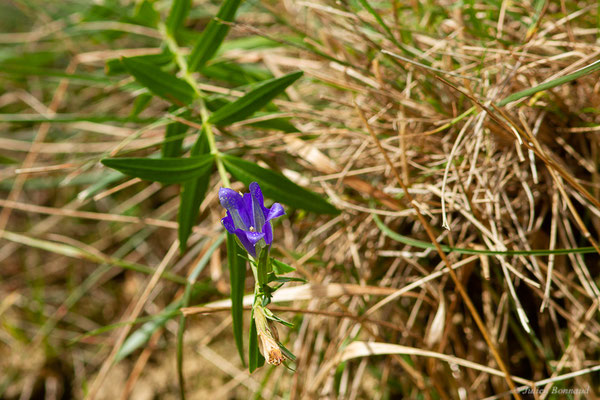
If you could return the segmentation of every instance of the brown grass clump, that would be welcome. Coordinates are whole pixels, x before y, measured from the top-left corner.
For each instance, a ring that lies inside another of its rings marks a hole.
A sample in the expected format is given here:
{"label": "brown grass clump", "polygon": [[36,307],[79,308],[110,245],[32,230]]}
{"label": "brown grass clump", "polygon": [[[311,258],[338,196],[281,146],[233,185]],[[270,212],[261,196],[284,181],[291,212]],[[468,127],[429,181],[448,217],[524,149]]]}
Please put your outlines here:
{"label": "brown grass clump", "polygon": [[[291,369],[266,367],[249,376],[236,355],[227,302],[210,304],[229,296],[225,246],[213,253],[199,280],[203,289],[193,300],[203,308],[189,308],[184,341],[184,371],[188,398],[377,398],[503,398],[512,387],[521,387],[521,398],[592,398],[600,393],[599,374],[600,172],[600,85],[597,71],[502,105],[508,95],[565,77],[595,62],[600,54],[597,4],[581,2],[495,2],[460,4],[446,1],[376,2],[281,1],[250,2],[232,26],[229,38],[268,38],[274,47],[226,47],[222,59],[261,66],[275,76],[300,68],[306,75],[275,103],[293,121],[299,132],[257,131],[245,121],[217,134],[221,150],[237,151],[326,196],[342,214],[324,218],[293,209],[277,227],[273,254],[294,266],[307,285],[287,285],[278,291],[271,309],[296,324],[293,329],[279,328],[280,339],[298,357]],[[6,375],[0,388],[3,398],[84,398],[90,387],[99,389],[97,398],[177,398],[176,369],[177,319],[172,319],[150,336],[148,343],[114,366],[108,361],[126,335],[140,328],[138,317],[156,316],[183,292],[180,284],[139,272],[139,264],[185,277],[213,245],[221,229],[216,175],[211,183],[187,254],[176,254],[178,188],[126,178],[110,181],[110,172],[97,163],[102,156],[124,150],[144,155],[156,151],[165,131],[141,122],[122,123],[84,120],[41,122],[39,117],[68,114],[128,116],[137,94],[123,89],[128,82],[78,84],[77,75],[100,75],[108,58],[156,51],[155,30],[135,25],[139,35],[111,38],[110,47],[93,37],[80,42],[72,39],[62,22],[25,6],[19,12],[37,19],[29,33],[1,33],[0,40],[25,53],[43,53],[54,42],[54,67],[71,75],[3,73],[0,116],[2,154],[19,162],[0,171],[0,240],[2,342],[0,368]],[[139,118],[163,117],[167,104],[154,98]],[[241,94],[217,82],[202,82],[205,93]],[[192,14],[189,28],[202,29],[206,16]]]}

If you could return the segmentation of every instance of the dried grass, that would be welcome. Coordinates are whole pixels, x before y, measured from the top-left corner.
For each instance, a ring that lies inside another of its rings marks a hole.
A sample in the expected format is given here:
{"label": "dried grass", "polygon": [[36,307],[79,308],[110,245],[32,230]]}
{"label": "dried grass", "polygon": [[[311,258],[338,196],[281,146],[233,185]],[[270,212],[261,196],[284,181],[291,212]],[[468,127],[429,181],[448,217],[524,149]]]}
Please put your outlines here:
{"label": "dried grass", "polygon": [[[228,314],[201,308],[185,332],[188,395],[195,399],[212,386],[214,398],[248,398],[250,392],[269,398],[482,398],[507,392],[511,380],[546,398],[556,389],[577,389],[574,398],[591,398],[599,392],[599,254],[527,256],[445,254],[392,241],[372,220],[375,213],[395,232],[430,243],[426,225],[437,242],[460,248],[498,251],[598,247],[600,224],[599,138],[600,85],[597,73],[497,108],[495,104],[512,93],[564,76],[598,59],[598,6],[550,1],[537,22],[533,2],[502,2],[460,7],[444,1],[379,4],[371,2],[393,33],[393,40],[369,12],[353,3],[279,0],[255,5],[232,26],[232,38],[257,34],[288,44],[271,50],[229,50],[223,56],[235,62],[262,63],[276,76],[293,69],[303,69],[307,78],[288,90],[289,100],[276,100],[281,112],[293,116],[299,133],[257,132],[241,123],[219,136],[222,149],[244,148],[248,157],[280,169],[289,178],[329,197],[343,214],[330,219],[293,211],[278,227],[279,238],[273,250],[311,284],[278,291],[287,305],[272,307],[297,324],[279,333],[298,359],[294,373],[280,367],[248,376],[236,357]],[[99,155],[130,148],[143,155],[160,141],[161,129],[103,123],[20,124],[0,122],[5,136],[0,141],[5,154],[19,160],[20,166],[4,168],[0,218],[2,275],[0,313],[3,323],[0,366],[5,373],[4,397],[24,399],[70,391],[75,398],[82,398],[85,381],[103,396],[116,388],[121,397],[144,398],[140,386],[156,373],[174,378],[175,327],[170,323],[153,338],[152,345],[119,365],[126,377],[118,377],[111,362],[130,325],[68,345],[78,335],[144,314],[155,315],[181,293],[181,286],[158,278],[173,256],[172,273],[184,276],[192,270],[219,230],[218,182],[213,180],[187,257],[174,258],[177,189],[133,180],[112,183],[98,192],[91,191]],[[79,87],[66,78],[57,83],[31,75],[20,85],[8,79],[0,99],[1,112],[50,115],[66,112],[124,115],[131,107],[132,95],[112,87]],[[100,71],[107,57],[153,52],[147,41],[124,43],[124,49],[92,49],[67,39],[61,46],[75,54],[66,69],[67,73]],[[60,38],[62,26],[38,14],[40,24],[29,32],[0,34],[0,41],[46,50],[45,38]],[[202,280],[213,287],[199,300],[216,301],[227,296],[228,279],[222,267],[223,250],[214,254]],[[141,274],[115,269],[115,261],[158,267],[151,281]],[[156,380],[153,393],[163,399],[176,396],[173,382]],[[143,116],[163,116],[165,104],[153,101]],[[104,26],[153,37],[152,28]],[[201,90],[218,93],[228,88],[206,84]],[[304,35],[302,44],[284,39],[291,34]],[[92,256],[67,252],[66,244]],[[220,380],[217,385],[206,382],[208,376]],[[482,317],[478,328],[473,312]],[[89,23],[81,29],[98,29]]]}

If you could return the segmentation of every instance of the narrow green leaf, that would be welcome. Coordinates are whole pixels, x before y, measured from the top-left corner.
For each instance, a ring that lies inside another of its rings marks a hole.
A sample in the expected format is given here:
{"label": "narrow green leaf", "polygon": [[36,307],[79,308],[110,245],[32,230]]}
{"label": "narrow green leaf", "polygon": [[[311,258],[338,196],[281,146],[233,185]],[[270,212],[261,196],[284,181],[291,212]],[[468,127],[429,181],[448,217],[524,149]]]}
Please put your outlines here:
{"label": "narrow green leaf", "polygon": [[290,360],[294,362],[296,361],[296,356],[280,342],[277,342],[278,345],[284,356]]}
{"label": "narrow green leaf", "polygon": [[274,321],[282,324],[285,326],[292,328],[295,326],[291,323],[279,317],[267,308],[264,309],[264,310],[266,318],[272,321]]}
{"label": "narrow green leaf", "polygon": [[134,118],[136,117],[147,107],[154,96],[152,94],[148,93],[142,93],[142,94],[136,97],[133,107],[129,115],[129,117],[133,117]]}
{"label": "narrow green leaf", "polygon": [[252,311],[251,316],[251,320],[249,340],[249,369],[250,373],[254,372],[258,368],[264,365],[264,357],[260,353],[258,345],[257,334],[256,327]]}
{"label": "narrow green leaf", "polygon": [[[367,0],[359,0],[362,6],[374,17],[377,22],[383,29],[387,35],[388,39],[392,41],[395,45],[405,53],[413,55],[419,55],[412,49],[408,48],[398,41],[388,26],[377,12],[372,7]],[[407,30],[403,30],[403,32],[411,32]]]}
{"label": "narrow green leaf", "polygon": [[[179,308],[188,306],[194,291],[193,286],[198,277],[210,260],[212,255],[223,241],[223,235],[215,241],[204,255],[198,262],[187,280],[184,295],[170,304],[160,313],[153,317],[141,327],[129,336],[120,348],[116,358],[117,362],[121,360],[139,348],[145,345],[155,331],[165,325],[168,320],[180,315]],[[182,320],[186,318],[181,315]]]}
{"label": "narrow green leaf", "polygon": [[153,334],[159,329],[163,327],[170,319],[177,315],[179,307],[180,307],[183,299],[178,299],[167,306],[163,311],[156,315],[152,320],[145,323],[128,337],[119,350],[115,358],[115,362],[119,362],[139,348],[145,345]]}
{"label": "narrow green leaf", "polygon": [[[200,260],[188,277],[186,286],[182,302],[182,307],[188,307],[192,293],[192,286],[211,258],[213,253],[219,248],[225,237],[222,233],[212,244],[210,247]],[[177,369],[180,391],[181,398],[185,399],[185,386],[183,370],[183,358],[184,354],[183,349],[183,339],[186,323],[186,318],[183,313],[180,317],[177,339],[177,351],[176,355],[177,361]]]}
{"label": "narrow green leaf", "polygon": [[550,89],[555,87],[572,81],[594,72],[600,69],[600,60],[599,60],[585,67],[580,69],[573,73],[541,84],[531,88],[520,91],[509,96],[504,99],[497,104],[499,106],[503,106],[509,103],[534,94],[541,91]]}
{"label": "narrow green leaf", "polygon": [[397,46],[403,48],[400,44],[396,39],[389,27],[385,23],[381,17],[372,7],[367,0],[358,0],[361,4],[375,19],[378,23],[384,30],[388,36],[388,38],[394,42]]}
{"label": "narrow green leaf", "polygon": [[[524,256],[543,256],[552,255],[581,254],[596,253],[595,247],[582,247],[570,249],[546,249],[528,250],[506,251],[482,250],[452,247],[441,244],[440,246],[443,251],[448,253],[453,252],[460,254],[483,255]],[[415,239],[396,233],[383,223],[377,214],[372,214],[375,223],[384,234],[392,239],[404,244],[423,249],[434,249],[435,245],[431,243]]]}
{"label": "narrow green leaf", "polygon": [[259,253],[257,263],[257,273],[258,283],[261,287],[268,283],[268,273],[271,272],[271,267],[269,255],[269,248],[262,248]]}
{"label": "narrow green leaf", "polygon": [[162,145],[161,152],[162,158],[175,158],[180,156],[182,147],[183,139],[183,134],[188,130],[188,126],[179,122],[175,122],[168,125],[165,132],[165,141]]}
{"label": "narrow green leaf", "polygon": [[84,121],[100,123],[113,122],[119,122],[124,123],[128,122],[141,123],[149,123],[156,122],[158,118],[141,118],[121,117],[113,114],[107,115],[90,115],[68,114],[55,114],[51,115],[29,114],[0,114],[0,122],[27,123],[49,122],[50,123],[68,123]]}
{"label": "narrow green leaf", "polygon": [[203,67],[200,71],[201,74],[209,78],[226,82],[235,86],[238,86],[250,84],[266,80],[273,78],[273,75],[266,69],[257,67],[254,65],[241,64],[228,61],[224,61],[220,62],[216,62]]}
{"label": "narrow green leaf", "polygon": [[[298,132],[298,129],[290,122],[291,118],[287,117],[278,117],[277,109],[272,102],[264,108],[270,109],[273,108],[273,111],[270,110],[266,112],[256,112],[251,118],[262,118],[260,120],[252,122],[248,122],[247,125],[260,129],[273,130],[277,130],[288,133],[294,132]],[[232,103],[221,96],[213,96],[206,99],[207,108],[213,113],[226,106]],[[262,119],[268,117],[270,119]]]}
{"label": "narrow green leaf", "polygon": [[244,356],[243,335],[243,299],[245,286],[246,270],[246,261],[243,257],[243,252],[237,244],[234,235],[227,233],[227,254],[231,286],[231,296],[232,308],[231,306],[233,331],[237,348],[243,365],[246,365]]}
{"label": "narrow green leaf", "polygon": [[[273,117],[275,118],[266,119],[250,123],[248,125],[259,129],[268,130],[276,130],[281,131],[287,133],[298,132],[299,130],[290,122],[291,118],[285,117]],[[268,115],[273,116],[278,114],[256,113],[254,117],[265,117]]]}
{"label": "narrow green leaf", "polygon": [[[209,184],[212,168],[207,168],[204,174],[197,178],[183,183],[180,196],[180,204],[178,212],[178,234],[181,252],[185,250],[187,245],[187,240],[198,217],[200,206],[205,196]],[[195,143],[190,152],[191,157],[204,155],[208,154],[209,150],[208,140],[204,131],[199,134]]]}
{"label": "narrow green leaf", "polygon": [[[130,60],[132,59],[138,61],[148,63],[154,65],[158,67],[164,66],[170,63],[174,59],[173,54],[169,50],[165,48],[161,53],[155,54],[149,54],[131,57],[127,58]],[[120,74],[127,73],[127,70],[122,62],[120,58],[116,58],[107,60],[105,67],[105,71],[106,75],[115,75]]]}
{"label": "narrow green leaf", "polygon": [[273,258],[271,258],[271,262],[273,267],[274,272],[278,275],[282,275],[288,273],[293,272],[297,269],[285,263]]}
{"label": "narrow green leaf", "polygon": [[209,154],[187,158],[162,158],[158,159],[144,158],[112,158],[102,159],[101,162],[106,166],[117,170],[127,175],[140,178],[145,180],[161,182],[166,184],[181,183],[206,175],[206,171],[210,169],[214,160],[214,156]]}
{"label": "narrow green leaf", "polygon": [[13,164],[17,164],[18,162],[18,161],[6,156],[0,155],[0,164],[2,165]]}
{"label": "narrow green leaf", "polygon": [[155,65],[133,58],[122,58],[121,61],[127,70],[139,83],[147,88],[155,94],[173,103],[181,106],[190,104],[196,96],[194,89],[185,81],[165,72]]}
{"label": "narrow green leaf", "polygon": [[[27,236],[12,232],[3,231],[3,239],[9,240],[18,244],[25,245],[76,259],[86,259],[96,263],[107,264],[150,275],[154,274],[154,269],[140,264],[130,263],[115,257],[99,257],[97,254],[91,253],[77,247],[66,244],[54,242]],[[181,284],[185,283],[185,279],[180,276],[167,271],[162,274],[161,277],[172,281]]]}
{"label": "narrow green leaf", "polygon": [[171,8],[166,22],[167,32],[171,35],[175,35],[178,29],[183,26],[186,18],[188,14],[191,7],[191,0],[173,0]]}
{"label": "narrow green leaf", "polygon": [[218,125],[228,125],[246,118],[264,106],[302,76],[302,71],[298,71],[282,76],[282,77],[269,80],[262,83],[241,98],[220,108],[210,116],[209,122]]}
{"label": "narrow green leaf", "polygon": [[160,20],[160,15],[154,8],[154,1],[144,0],[137,4],[134,17],[132,19],[133,23],[154,28],[157,27]]}
{"label": "narrow green leaf", "polygon": [[242,0],[225,0],[221,6],[215,18],[211,20],[196,43],[189,57],[188,66],[191,71],[198,71],[213,57],[225,38],[230,28],[228,22],[233,22],[237,10]]}
{"label": "narrow green leaf", "polygon": [[23,61],[22,63],[18,64],[4,63],[0,63],[0,69],[3,74],[8,74],[20,76],[40,76],[50,78],[67,78],[72,82],[79,82],[86,83],[89,85],[96,84],[104,86],[114,84],[115,82],[103,75],[85,74],[73,74],[67,73],[63,70],[59,70],[43,67],[38,67],[30,65]]}
{"label": "narrow green leaf", "polygon": [[527,30],[526,35],[526,41],[528,41],[539,28],[539,22],[543,12],[546,0],[534,0],[533,5],[533,12],[530,19],[531,21]]}
{"label": "narrow green leaf", "polygon": [[253,163],[231,155],[223,155],[222,159],[226,169],[237,179],[248,185],[252,182],[257,182],[260,186],[265,196],[277,201],[294,207],[321,214],[339,214],[338,210],[324,199],[315,193],[299,186],[284,176],[271,170],[268,170]]}

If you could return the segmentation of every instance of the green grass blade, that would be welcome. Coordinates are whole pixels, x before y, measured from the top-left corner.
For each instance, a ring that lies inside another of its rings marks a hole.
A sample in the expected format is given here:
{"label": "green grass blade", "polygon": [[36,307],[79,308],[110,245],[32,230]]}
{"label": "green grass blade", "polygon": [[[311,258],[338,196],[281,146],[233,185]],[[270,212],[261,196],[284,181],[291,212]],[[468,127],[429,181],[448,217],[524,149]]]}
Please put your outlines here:
{"label": "green grass blade", "polygon": [[5,74],[9,74],[19,76],[36,76],[58,78],[65,78],[72,82],[85,83],[89,85],[95,84],[102,85],[110,85],[115,83],[114,81],[103,75],[86,74],[78,73],[79,74],[69,73],[59,70],[48,68],[37,67],[23,64],[16,65],[14,64],[2,63],[0,66],[0,73]]}
{"label": "green grass blade", "polygon": [[264,357],[260,353],[258,345],[258,341],[256,327],[253,316],[253,311],[251,314],[251,321],[249,339],[249,372],[252,373],[258,368],[264,365]]}
{"label": "green grass blade", "polygon": [[559,86],[577,79],[599,70],[600,70],[600,60],[597,61],[585,67],[580,69],[573,73],[541,84],[531,88],[520,91],[509,96],[504,99],[497,104],[499,106],[503,106],[509,103],[534,94],[538,92],[550,89]]}
{"label": "green grass blade", "polygon": [[128,337],[119,350],[115,358],[115,362],[119,362],[141,347],[145,345],[156,331],[161,328],[172,318],[177,315],[177,311],[181,305],[183,299],[180,299],[171,303],[160,313],[154,316],[152,320],[145,323]]}
{"label": "green grass blade", "polygon": [[[182,301],[182,307],[187,307],[189,304],[192,292],[193,285],[198,277],[210,260],[214,252],[219,248],[225,237],[222,233],[214,242],[200,260],[187,279],[187,283]],[[185,385],[183,371],[183,336],[185,329],[186,316],[182,314],[179,321],[179,326],[177,338],[177,369],[180,391],[181,398],[185,399]]]}
{"label": "green grass blade", "polygon": [[209,122],[218,125],[229,125],[233,123],[244,119],[252,114],[262,108],[294,82],[301,77],[303,73],[301,71],[297,71],[278,78],[272,79],[264,82],[248,93],[235,101],[220,108],[210,116]]}
{"label": "green grass blade", "polygon": [[113,122],[118,122],[125,123],[129,122],[144,123],[149,123],[156,122],[159,118],[140,118],[124,117],[113,115],[90,115],[66,114],[40,115],[42,114],[0,114],[0,122],[27,123],[37,123],[42,122],[59,123],[86,122],[94,122],[98,123]]}
{"label": "green grass blade", "polygon": [[400,43],[396,39],[392,32],[387,25],[379,15],[372,7],[367,0],[359,0],[362,6],[374,17],[377,22],[384,30],[387,34],[389,39],[398,47],[402,47]]}
{"label": "green grass blade", "polygon": [[[211,176],[212,168],[207,168],[202,175],[195,179],[183,183],[180,196],[180,204],[178,212],[178,234],[181,252],[185,250],[187,246],[187,240],[198,217],[200,206],[206,194]],[[192,157],[197,156],[206,155],[209,151],[208,141],[205,132],[201,132],[198,136],[198,138],[190,152]]]}
{"label": "green grass blade", "polygon": [[215,18],[210,21],[193,48],[189,58],[188,64],[190,71],[198,71],[205,65],[207,61],[211,59],[220,47],[230,28],[228,22],[233,22],[237,10],[242,0],[225,0],[219,10]]}
{"label": "green grass blade", "polygon": [[132,58],[122,58],[121,61],[129,73],[134,76],[137,82],[149,89],[153,93],[160,97],[177,105],[181,106],[190,104],[196,96],[194,89],[185,81],[165,72],[155,65]]}
{"label": "green grass blade", "polygon": [[285,263],[273,258],[271,258],[271,264],[275,273],[278,275],[281,275],[289,273],[296,271],[296,268],[293,267]]}
{"label": "green grass blade", "polygon": [[[440,247],[445,252],[454,252],[459,254],[480,255],[492,255],[515,256],[543,256],[552,255],[583,254],[594,253],[597,251],[592,247],[581,247],[572,249],[534,250],[503,251],[485,250],[481,250],[452,247],[441,244]],[[381,221],[378,215],[372,214],[374,220],[376,224],[383,233],[392,239],[404,244],[423,249],[435,249],[435,246],[431,243],[414,239],[397,233],[393,231]]]}
{"label": "green grass blade", "polygon": [[210,169],[214,160],[214,155],[206,155],[198,156],[187,158],[162,158],[158,159],[146,158],[110,158],[102,159],[101,162],[106,166],[117,170],[127,175],[151,181],[155,181],[168,184],[185,182],[206,175],[206,171]]}
{"label": "green grass blade", "polygon": [[234,86],[239,86],[251,84],[274,78],[273,75],[266,69],[257,67],[253,65],[239,64],[228,61],[223,61],[221,62],[215,62],[205,66],[199,71],[201,74],[208,78],[226,82]]}
{"label": "green grass blade", "polygon": [[147,108],[151,101],[154,97],[151,93],[142,93],[141,95],[137,96],[134,102],[134,104],[130,113],[129,116],[134,118],[138,116],[143,110]]}
{"label": "green grass blade", "polygon": [[188,14],[191,7],[191,0],[173,0],[172,6],[168,15],[166,23],[166,27],[169,34],[174,36],[178,29],[183,26],[186,18]]}
{"label": "green grass blade", "polygon": [[237,179],[248,185],[252,182],[257,182],[266,196],[277,201],[294,207],[321,214],[339,214],[338,210],[324,199],[315,193],[299,186],[284,176],[271,170],[263,168],[254,163],[229,155],[223,155],[222,159],[226,169]]}
{"label": "green grass blade", "polygon": [[[180,122],[174,122],[167,125],[167,129],[165,131],[165,140],[162,145],[161,150],[161,154],[162,158],[179,157],[181,156],[181,147],[183,143],[183,134],[187,131],[189,127],[187,125]],[[173,109],[169,109],[170,112],[174,111]],[[188,115],[184,115],[185,118]]]}
{"label": "green grass blade", "polygon": [[6,156],[0,155],[0,164],[3,165],[13,164],[17,164],[19,163],[18,161]]}
{"label": "green grass blade", "polygon": [[[165,132],[165,141],[162,146],[161,151],[162,158],[175,158],[180,156],[182,147],[183,139],[183,134],[188,130],[188,126],[179,122],[175,122],[168,125]],[[170,140],[168,139],[174,137],[179,137],[176,139]]]}
{"label": "green grass blade", "polygon": [[[168,49],[163,49],[161,53],[155,54],[149,54],[137,56],[129,57],[128,59],[147,63],[159,67],[165,66],[172,62],[174,57],[173,54],[168,51]],[[128,72],[120,58],[115,58],[107,60],[105,67],[105,73],[109,76],[127,73]]]}
{"label": "green grass blade", "polygon": [[243,335],[243,299],[245,286],[246,270],[246,261],[243,256],[243,252],[237,244],[234,235],[227,233],[227,251],[228,265],[230,274],[231,296],[232,307],[231,307],[233,331],[237,349],[243,365],[246,365],[244,356]]}
{"label": "green grass blade", "polygon": [[[36,238],[8,231],[3,231],[2,238],[13,242],[68,257],[78,259],[85,259],[99,263],[104,263],[120,267],[126,269],[146,274],[151,275],[155,272],[152,268],[139,264],[130,263],[114,257],[102,257],[98,255],[90,253],[82,249],[67,244],[54,242]],[[164,272],[160,277],[180,284],[185,283],[185,279],[178,275],[168,272]]]}

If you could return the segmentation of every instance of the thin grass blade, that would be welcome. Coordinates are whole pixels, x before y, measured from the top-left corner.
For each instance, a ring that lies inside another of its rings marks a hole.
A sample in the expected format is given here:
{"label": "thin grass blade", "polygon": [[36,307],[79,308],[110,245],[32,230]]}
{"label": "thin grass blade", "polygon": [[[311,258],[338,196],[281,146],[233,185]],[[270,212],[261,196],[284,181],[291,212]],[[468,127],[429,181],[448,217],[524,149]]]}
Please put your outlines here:
{"label": "thin grass blade", "polygon": [[207,170],[211,169],[214,159],[214,155],[205,155],[186,158],[162,158],[158,159],[144,158],[110,158],[102,159],[101,162],[106,166],[117,170],[127,175],[150,181],[155,181],[167,184],[180,183],[192,180],[206,175]]}
{"label": "thin grass blade", "polygon": [[252,182],[257,182],[260,186],[266,196],[294,207],[321,214],[339,214],[337,209],[317,194],[301,187],[284,176],[273,171],[261,167],[254,163],[229,155],[224,155],[222,159],[226,169],[237,179],[248,185]]}
{"label": "thin grass blade", "polygon": [[211,59],[220,47],[230,28],[229,22],[233,22],[236,12],[242,0],[226,0],[220,8],[215,18],[212,19],[196,43],[189,57],[188,66],[191,71],[198,71],[205,65],[207,61]]}
{"label": "thin grass blade", "polygon": [[210,116],[209,122],[218,125],[229,125],[235,122],[243,120],[269,103],[274,98],[283,92],[289,86],[302,76],[303,71],[298,71],[282,76],[282,77],[269,80],[262,83],[254,89],[239,99],[220,108]]}
{"label": "thin grass blade", "polygon": [[190,104],[196,96],[194,89],[185,81],[165,72],[155,65],[132,58],[122,58],[121,61],[127,70],[139,83],[158,96],[174,104],[181,106]]}
{"label": "thin grass blade", "polygon": [[243,335],[243,301],[245,285],[246,271],[246,262],[243,256],[243,252],[237,244],[234,235],[227,233],[227,251],[228,265],[230,274],[231,296],[231,310],[234,336],[239,355],[243,365],[246,365],[244,356]]}
{"label": "thin grass blade", "polygon": [[573,73],[541,84],[531,88],[520,91],[509,96],[504,99],[497,104],[499,106],[503,106],[509,103],[534,94],[538,92],[550,89],[564,84],[580,78],[596,71],[600,70],[600,60],[597,61]]}

